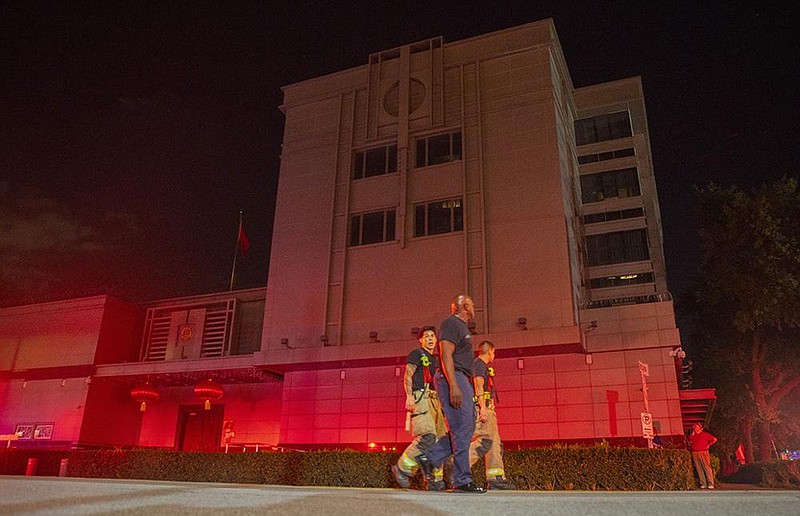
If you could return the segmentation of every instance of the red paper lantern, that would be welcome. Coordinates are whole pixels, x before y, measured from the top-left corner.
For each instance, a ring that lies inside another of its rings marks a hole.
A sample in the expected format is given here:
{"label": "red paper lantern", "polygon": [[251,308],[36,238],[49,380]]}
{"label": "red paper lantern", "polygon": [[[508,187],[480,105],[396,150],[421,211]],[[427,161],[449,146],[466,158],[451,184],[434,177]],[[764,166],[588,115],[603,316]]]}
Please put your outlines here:
{"label": "red paper lantern", "polygon": [[194,389],[194,394],[198,397],[204,400],[204,406],[205,410],[210,410],[211,406],[211,400],[217,400],[221,398],[224,392],[221,386],[212,379],[201,381]]}
{"label": "red paper lantern", "polygon": [[144,382],[133,387],[130,392],[131,399],[141,403],[140,407],[140,411],[143,412],[146,410],[146,403],[149,401],[153,402],[158,400],[160,395],[157,389],[149,382]]}

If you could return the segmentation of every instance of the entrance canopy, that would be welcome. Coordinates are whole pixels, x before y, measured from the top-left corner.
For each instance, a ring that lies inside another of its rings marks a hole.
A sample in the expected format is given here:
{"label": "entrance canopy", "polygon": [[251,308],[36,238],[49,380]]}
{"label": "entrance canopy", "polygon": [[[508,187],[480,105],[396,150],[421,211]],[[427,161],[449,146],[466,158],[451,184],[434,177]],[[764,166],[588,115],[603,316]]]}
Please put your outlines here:
{"label": "entrance canopy", "polygon": [[680,390],[679,394],[684,430],[689,430],[694,423],[700,423],[707,427],[716,401],[715,389],[710,388],[708,389],[702,389]]}

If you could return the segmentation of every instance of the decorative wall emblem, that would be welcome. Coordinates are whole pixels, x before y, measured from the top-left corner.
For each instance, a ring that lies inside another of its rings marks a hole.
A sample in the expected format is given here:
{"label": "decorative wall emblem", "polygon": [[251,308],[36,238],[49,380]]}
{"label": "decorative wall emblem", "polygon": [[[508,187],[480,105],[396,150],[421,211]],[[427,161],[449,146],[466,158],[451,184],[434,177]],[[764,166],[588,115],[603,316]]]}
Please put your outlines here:
{"label": "decorative wall emblem", "polygon": [[[413,78],[410,81],[410,92],[409,115],[422,106],[426,95],[426,88],[423,82]],[[395,81],[384,94],[383,103],[384,110],[391,116],[397,117],[399,113],[399,81]]]}
{"label": "decorative wall emblem", "polygon": [[179,328],[179,336],[180,340],[184,341],[188,341],[192,339],[194,331],[192,326],[188,325],[184,325]]}

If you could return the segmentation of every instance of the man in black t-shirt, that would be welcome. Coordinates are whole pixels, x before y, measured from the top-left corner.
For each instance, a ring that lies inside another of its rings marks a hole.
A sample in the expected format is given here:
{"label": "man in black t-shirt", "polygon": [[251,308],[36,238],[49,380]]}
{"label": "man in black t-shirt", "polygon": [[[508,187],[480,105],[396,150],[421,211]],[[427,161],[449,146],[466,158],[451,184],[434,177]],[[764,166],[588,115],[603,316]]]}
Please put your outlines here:
{"label": "man in black t-shirt", "polygon": [[502,448],[495,409],[496,395],[494,384],[494,369],[489,365],[494,361],[495,355],[494,343],[484,339],[478,346],[479,355],[475,358],[472,368],[476,403],[479,408],[475,431],[470,448],[470,467],[481,458],[485,457],[485,469],[488,489],[503,490],[513,490],[517,487],[506,480],[502,452]]}
{"label": "man in black t-shirt", "polygon": [[[440,437],[446,434],[444,419],[433,382],[436,366],[436,360],[434,354],[437,342],[435,328],[431,326],[425,326],[418,333],[420,346],[408,354],[404,378],[404,388],[406,395],[405,407],[407,411],[407,430],[411,431],[413,439],[396,464],[391,469],[400,487],[406,488],[410,487],[410,479],[416,472],[418,465],[415,458],[425,452]],[[426,482],[428,490],[444,490],[444,482],[440,479],[433,482]]]}
{"label": "man in black t-shirt", "polygon": [[462,294],[455,297],[451,302],[451,316],[441,324],[439,337],[440,341],[440,366],[435,376],[435,382],[449,427],[449,434],[438,441],[416,459],[431,482],[433,467],[440,467],[449,455],[454,455],[454,492],[482,493],[486,491],[473,482],[469,461],[469,446],[475,427],[475,408],[473,403],[474,391],[471,379],[471,369],[473,357],[471,334],[466,323],[475,316],[474,303],[470,295]]}

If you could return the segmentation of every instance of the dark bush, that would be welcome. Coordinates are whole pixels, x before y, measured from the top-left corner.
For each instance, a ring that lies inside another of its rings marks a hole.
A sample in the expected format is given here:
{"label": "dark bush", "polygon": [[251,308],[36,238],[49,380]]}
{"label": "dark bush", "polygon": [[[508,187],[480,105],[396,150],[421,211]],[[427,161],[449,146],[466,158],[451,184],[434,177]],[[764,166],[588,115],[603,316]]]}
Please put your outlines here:
{"label": "dark bush", "polygon": [[[37,456],[40,460],[39,475],[57,475],[61,457],[69,457],[68,475],[75,477],[245,483],[285,485],[360,487],[395,487],[390,467],[397,459],[397,453],[338,451],[239,453],[234,454],[177,452],[160,450],[41,451],[37,452],[11,449],[0,451],[0,474],[24,475],[28,457]],[[689,453],[683,450],[652,450],[636,448],[554,446],[555,447],[506,451],[505,458],[507,475],[521,490],[686,490],[694,487]],[[480,483],[484,482],[483,463],[479,462],[474,468],[475,480]],[[419,487],[421,483],[419,475],[411,485]]]}
{"label": "dark bush", "polygon": [[758,485],[762,487],[800,489],[800,465],[795,461],[773,461],[769,462],[754,463],[742,466],[732,475],[724,478],[725,482],[751,484]]}
{"label": "dark bush", "polygon": [[[553,447],[511,451],[505,454],[506,475],[515,482],[520,489],[533,490],[684,490],[693,488],[690,454],[682,450],[652,450],[637,448],[618,448],[606,446],[587,447],[573,446],[555,446]],[[476,472],[476,478],[483,478],[482,472]]]}

